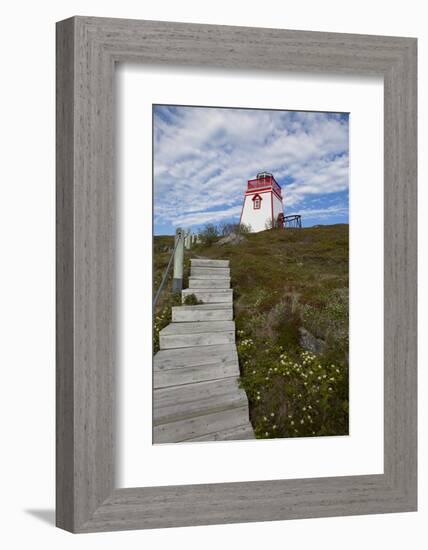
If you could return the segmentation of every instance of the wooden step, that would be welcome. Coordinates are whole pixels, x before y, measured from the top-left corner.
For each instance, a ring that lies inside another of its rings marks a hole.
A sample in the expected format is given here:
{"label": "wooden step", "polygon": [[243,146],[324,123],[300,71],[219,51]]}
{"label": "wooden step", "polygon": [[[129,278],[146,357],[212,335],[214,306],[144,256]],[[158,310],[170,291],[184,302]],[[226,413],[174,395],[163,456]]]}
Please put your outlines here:
{"label": "wooden step", "polygon": [[200,259],[197,258],[189,260],[191,261],[191,267],[216,267],[225,268],[229,267],[229,260],[224,260],[204,259]]}
{"label": "wooden step", "polygon": [[[235,392],[231,392],[220,396],[211,396],[204,399],[182,403],[177,403],[173,402],[167,405],[155,407],[153,411],[153,425],[154,427],[170,423],[193,418],[224,411],[230,411],[233,416],[234,409],[248,405],[245,395]],[[159,389],[154,392],[163,391],[165,389]],[[190,388],[194,384],[189,384]]]}
{"label": "wooden step", "polygon": [[154,356],[154,366],[159,369],[164,369],[168,370],[176,368],[208,365],[212,363],[233,361],[237,361],[238,357],[235,343],[228,343],[228,344],[204,346],[193,347],[170,350],[161,350]]}
{"label": "wooden step", "polygon": [[159,389],[154,392],[154,397],[155,409],[163,408],[167,406],[173,406],[186,404],[196,402],[205,410],[206,406],[202,403],[207,399],[214,397],[218,398],[221,402],[222,398],[232,394],[241,397],[246,397],[245,392],[239,388],[237,381],[228,377],[222,380],[214,381],[202,381],[197,383],[174,386],[167,388]]}
{"label": "wooden step", "polygon": [[201,436],[186,440],[186,441],[190,442],[207,441],[216,441],[239,440],[246,440],[255,439],[254,432],[252,426],[249,422],[241,426],[233,427],[229,429],[219,431],[212,433],[206,434]]}
{"label": "wooden step", "polygon": [[159,333],[160,350],[155,356],[153,362],[153,443],[163,443],[232,440],[254,438],[254,433],[249,421],[248,400],[245,391],[239,387],[239,366],[235,338],[235,324],[233,320],[233,292],[230,288],[229,260],[196,259],[191,259],[191,275],[188,289],[182,291],[183,300],[192,294],[204,304],[172,307],[172,322]]}
{"label": "wooden step", "polygon": [[191,277],[200,278],[210,278],[208,279],[217,278],[221,278],[230,277],[230,268],[210,267],[191,267]]}
{"label": "wooden step", "polygon": [[218,304],[214,303],[212,304],[204,304],[189,306],[184,305],[182,306],[172,307],[172,322],[178,322],[204,321],[227,320],[233,320],[233,309],[231,303],[222,303]]}
{"label": "wooden step", "polygon": [[236,378],[225,378],[221,380],[213,380],[154,390],[153,399],[154,406],[153,411],[153,420],[154,426],[195,417],[225,410],[232,410],[243,405],[247,405],[247,398],[245,392],[239,388],[237,383]]}
{"label": "wooden step", "polygon": [[166,327],[160,331],[159,336],[160,349],[183,348],[183,347],[202,346],[231,343],[235,342],[235,323],[232,321],[208,321],[203,322],[171,323]]}
{"label": "wooden step", "polygon": [[203,278],[189,277],[189,289],[230,289],[230,277],[220,278]]}
{"label": "wooden step", "polygon": [[239,367],[237,351],[235,344],[222,344],[224,345],[203,346],[187,348],[161,350],[155,355],[153,365],[154,388],[166,387],[180,385],[200,381],[205,381],[229,377],[239,378]]}
{"label": "wooden step", "polygon": [[186,289],[182,291],[182,297],[183,302],[186,296],[194,294],[196,298],[204,303],[228,303],[232,304],[233,300],[233,289]]}
{"label": "wooden step", "polygon": [[224,410],[178,421],[154,426],[153,433],[153,443],[172,443],[194,438],[228,429],[232,426],[237,426],[242,425],[248,422],[248,406],[247,403],[234,409]]}
{"label": "wooden step", "polygon": [[153,372],[153,385],[154,389],[163,388],[187,384],[191,384],[196,382],[216,380],[227,378],[233,378],[235,381],[240,375],[238,360],[230,360],[232,361],[214,362],[206,364],[179,368],[175,367],[170,369],[154,367]]}

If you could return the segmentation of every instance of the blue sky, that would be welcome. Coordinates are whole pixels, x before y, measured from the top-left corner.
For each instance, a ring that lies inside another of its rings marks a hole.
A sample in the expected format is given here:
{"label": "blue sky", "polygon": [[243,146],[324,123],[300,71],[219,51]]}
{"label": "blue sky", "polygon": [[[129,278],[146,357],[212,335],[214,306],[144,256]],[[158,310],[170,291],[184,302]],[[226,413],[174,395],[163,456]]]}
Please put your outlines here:
{"label": "blue sky", "polygon": [[208,223],[238,222],[247,180],[256,177],[257,172],[266,171],[273,173],[282,188],[285,215],[300,213],[305,227],[321,224],[348,223],[349,171],[349,114],[198,107],[166,106],[155,105],[153,109],[154,129],[154,234],[173,234],[176,227],[190,228],[194,231]]}

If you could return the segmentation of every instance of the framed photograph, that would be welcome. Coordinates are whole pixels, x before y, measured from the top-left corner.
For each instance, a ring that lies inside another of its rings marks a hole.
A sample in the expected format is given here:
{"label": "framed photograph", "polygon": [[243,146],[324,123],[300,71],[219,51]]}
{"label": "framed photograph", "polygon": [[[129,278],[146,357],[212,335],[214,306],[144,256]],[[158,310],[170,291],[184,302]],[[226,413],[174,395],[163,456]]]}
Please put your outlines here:
{"label": "framed photograph", "polygon": [[73,533],[411,511],[417,508],[416,325],[416,163],[417,156],[416,39],[407,38],[79,17],[57,23],[57,525]]}
{"label": "framed photograph", "polygon": [[[154,284],[153,442],[165,443],[348,435],[349,384],[348,369],[348,263],[349,113],[295,111],[167,105],[153,105],[154,236],[153,259]],[[276,173],[256,170],[266,158]]]}

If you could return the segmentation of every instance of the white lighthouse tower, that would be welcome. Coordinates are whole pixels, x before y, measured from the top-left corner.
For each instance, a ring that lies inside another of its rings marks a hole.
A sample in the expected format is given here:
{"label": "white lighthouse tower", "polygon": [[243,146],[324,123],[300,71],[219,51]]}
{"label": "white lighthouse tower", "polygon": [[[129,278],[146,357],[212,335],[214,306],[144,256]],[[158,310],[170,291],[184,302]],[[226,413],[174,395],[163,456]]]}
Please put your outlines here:
{"label": "white lighthouse tower", "polygon": [[262,172],[257,175],[256,179],[249,180],[247,184],[247,188],[245,192],[241,215],[240,223],[250,226],[252,232],[256,232],[275,227],[283,227],[284,223],[283,202],[281,188],[271,173],[266,172]]}

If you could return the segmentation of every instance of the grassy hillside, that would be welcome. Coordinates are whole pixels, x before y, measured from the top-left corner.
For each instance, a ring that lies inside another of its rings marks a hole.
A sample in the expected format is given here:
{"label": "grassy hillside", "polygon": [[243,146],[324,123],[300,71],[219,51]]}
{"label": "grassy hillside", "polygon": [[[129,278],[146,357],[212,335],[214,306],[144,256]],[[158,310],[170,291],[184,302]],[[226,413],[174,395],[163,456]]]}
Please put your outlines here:
{"label": "grassy hillside", "polygon": [[[276,229],[247,235],[237,244],[198,245],[186,252],[185,271],[187,276],[190,257],[200,257],[230,259],[234,306],[242,384],[249,398],[251,420],[258,437],[286,437],[348,434],[348,224],[298,229]],[[173,246],[173,237],[154,237],[154,290],[158,287]],[[169,322],[171,305],[175,299],[165,290],[155,313],[155,345],[158,330]]]}

